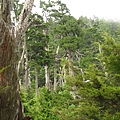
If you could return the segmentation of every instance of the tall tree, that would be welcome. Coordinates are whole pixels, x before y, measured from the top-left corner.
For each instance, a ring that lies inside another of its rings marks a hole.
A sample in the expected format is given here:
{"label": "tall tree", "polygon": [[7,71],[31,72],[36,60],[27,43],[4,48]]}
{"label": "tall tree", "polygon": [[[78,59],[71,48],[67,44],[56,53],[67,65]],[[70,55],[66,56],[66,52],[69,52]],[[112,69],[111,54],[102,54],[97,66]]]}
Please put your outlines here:
{"label": "tall tree", "polygon": [[103,39],[104,39],[104,42],[98,44],[99,53],[97,54],[96,55],[96,63],[94,60],[94,63],[90,64],[86,70],[85,68],[84,80],[83,82],[81,73],[76,75],[74,78],[68,79],[67,78],[67,83],[73,87],[74,86],[76,86],[77,93],[80,97],[77,108],[80,114],[79,115],[79,119],[87,119],[85,120],[94,119],[100,120],[103,119],[107,119],[116,120],[120,119],[120,111],[119,106],[120,108],[119,101],[120,95],[119,90],[120,92],[120,83],[119,79],[120,75],[119,68],[120,70],[119,61],[120,57],[119,56],[120,52],[119,51],[119,46],[120,46],[119,42],[116,42],[113,38],[108,35],[105,35]]}
{"label": "tall tree", "polygon": [[16,66],[17,66],[17,51],[18,44],[21,40],[25,32],[28,27],[28,21],[32,8],[34,0],[26,0],[24,4],[24,6],[21,13],[19,17],[18,25],[15,32],[15,25],[14,27],[11,23],[11,19],[12,1],[8,0],[0,0],[0,54],[1,52],[0,57],[0,119],[3,120],[22,120],[23,118],[22,108],[20,96],[19,91],[19,82],[17,78],[17,74],[16,70],[17,70]]}
{"label": "tall tree", "polygon": [[[48,73],[49,69],[49,68],[46,67],[49,65],[49,51],[45,48],[48,48],[48,44],[49,38],[47,34],[43,34],[43,30],[46,29],[46,26],[42,19],[43,18],[39,15],[36,15],[36,17],[35,26],[29,27],[31,28],[27,31],[26,35],[27,33],[27,42],[29,55],[30,65],[31,68],[35,67],[37,69],[38,73],[42,67],[43,69],[43,66],[45,66],[46,76],[45,74],[43,78],[42,76],[42,79],[46,78],[46,80],[44,80],[44,84],[45,83],[47,84],[45,85],[50,84],[46,81],[50,81],[49,72]],[[40,76],[39,74],[38,77]],[[43,87],[43,84],[42,85]]]}

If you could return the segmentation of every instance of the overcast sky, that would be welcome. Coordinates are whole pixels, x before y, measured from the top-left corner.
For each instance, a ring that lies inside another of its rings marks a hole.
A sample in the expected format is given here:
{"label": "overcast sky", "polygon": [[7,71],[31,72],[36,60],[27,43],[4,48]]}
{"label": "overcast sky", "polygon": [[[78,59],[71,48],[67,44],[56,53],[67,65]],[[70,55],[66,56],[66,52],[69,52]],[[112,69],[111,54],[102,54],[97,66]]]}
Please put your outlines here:
{"label": "overcast sky", "polygon": [[[101,18],[107,19],[120,20],[120,0],[60,0],[65,3],[70,10],[71,13],[74,17],[79,18],[81,16],[85,16],[93,18],[93,16],[95,16]],[[35,0],[35,4],[39,5],[39,0]],[[35,10],[33,10],[37,12],[39,10],[37,9]],[[25,0],[21,0],[23,1]],[[44,0],[46,1],[48,0]]]}
{"label": "overcast sky", "polygon": [[64,1],[66,3],[71,12],[71,14],[78,18],[80,18],[78,17],[82,15],[84,16],[93,17],[94,15],[100,18],[113,19],[119,19],[120,21],[120,0],[61,0]]}

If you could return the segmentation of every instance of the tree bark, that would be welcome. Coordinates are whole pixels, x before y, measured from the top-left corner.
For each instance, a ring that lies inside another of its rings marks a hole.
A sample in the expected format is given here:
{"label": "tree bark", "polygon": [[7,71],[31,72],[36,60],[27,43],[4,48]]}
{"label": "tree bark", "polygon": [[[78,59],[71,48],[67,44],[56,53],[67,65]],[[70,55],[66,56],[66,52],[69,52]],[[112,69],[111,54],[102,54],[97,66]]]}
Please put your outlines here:
{"label": "tree bark", "polygon": [[18,41],[19,39],[18,44],[19,44],[21,36],[22,37],[23,37],[29,26],[31,22],[29,22],[29,18],[31,14],[31,11],[33,6],[34,0],[25,0],[25,2],[22,10],[20,15],[19,16],[18,24],[16,28],[17,36]]}
{"label": "tree bark", "polygon": [[24,56],[25,52],[26,48],[25,50],[26,46],[26,40],[24,38],[23,48],[21,49],[23,49],[20,59],[18,63],[17,70],[17,75],[19,76],[20,67],[21,63],[24,63]]}
{"label": "tree bark", "polygon": [[22,120],[22,113],[20,97],[19,90],[19,83],[17,77],[17,68],[16,70],[17,62],[17,56],[15,50],[16,50],[16,46],[15,39],[14,37],[10,26],[6,24],[4,20],[0,20],[0,68],[1,72],[0,73],[0,120]]}
{"label": "tree bark", "polygon": [[[17,73],[17,57],[16,48],[18,47],[16,43],[17,40],[19,42],[22,38],[21,34],[24,34],[27,29],[28,18],[29,18],[34,0],[26,0],[25,2],[25,6],[28,2],[27,9],[27,13],[29,13],[25,16],[24,21],[22,24],[18,24],[17,28],[17,32],[15,32],[15,26],[12,26],[11,23],[11,0],[0,0],[0,120],[23,120],[23,116],[21,99],[20,96],[19,83]],[[24,31],[21,31],[21,28],[24,29]],[[21,14],[25,15],[25,14],[21,12]],[[20,37],[19,34],[19,30],[20,32]]]}

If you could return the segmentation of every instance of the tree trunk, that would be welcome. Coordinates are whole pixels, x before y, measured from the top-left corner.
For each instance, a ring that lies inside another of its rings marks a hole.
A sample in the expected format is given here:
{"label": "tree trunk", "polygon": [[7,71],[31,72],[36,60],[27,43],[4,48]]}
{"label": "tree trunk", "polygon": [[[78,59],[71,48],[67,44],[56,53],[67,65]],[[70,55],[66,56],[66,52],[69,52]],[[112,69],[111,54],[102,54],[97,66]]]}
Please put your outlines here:
{"label": "tree trunk", "polygon": [[[20,97],[19,82],[17,76],[17,57],[16,48],[18,47],[16,43],[17,40],[19,42],[22,38],[22,36],[18,36],[25,33],[25,30],[27,30],[28,21],[31,11],[34,0],[26,0],[25,2],[24,9],[26,9],[25,6],[27,6],[27,11],[28,14],[21,12],[20,16],[26,15],[24,19],[22,19],[24,17],[20,17],[22,20],[22,23],[19,22],[18,26],[17,27],[17,33],[15,33],[15,26],[12,26],[11,23],[11,2],[13,1],[9,0],[0,0],[0,120],[23,120],[22,106]],[[23,31],[21,31],[21,27]],[[18,20],[21,21],[20,19]],[[26,4],[29,3],[27,5]],[[19,33],[20,31],[20,35]]]}
{"label": "tree trunk", "polygon": [[45,65],[45,77],[46,81],[45,79],[46,83],[46,87],[50,90],[50,73],[49,66],[47,65]]}
{"label": "tree trunk", "polygon": [[22,48],[23,46],[22,50],[23,49],[20,59],[18,63],[17,70],[17,74],[19,77],[20,66],[22,62],[22,70],[24,68],[24,64],[23,66],[24,60],[25,49],[26,51],[25,47],[26,49],[26,40],[24,38],[24,42]]}
{"label": "tree trunk", "polygon": [[55,59],[54,66],[54,91],[56,91],[57,87],[57,72],[58,64],[57,66],[58,62],[58,54],[59,50],[59,46],[58,44],[56,51]]}
{"label": "tree trunk", "polygon": [[16,50],[16,46],[15,39],[13,35],[12,30],[9,24],[8,26],[3,20],[0,20],[0,120],[22,120],[22,112],[20,99],[19,88],[19,83],[17,77],[17,68],[16,70],[17,62],[17,58],[15,50]]}
{"label": "tree trunk", "polygon": [[54,91],[56,91],[57,87],[57,70],[56,63],[53,64],[55,64],[54,67]]}
{"label": "tree trunk", "polygon": [[71,54],[71,52],[68,48],[66,52],[67,52],[67,57],[69,70],[69,75],[73,77],[74,76],[74,72],[72,68],[73,67],[72,62],[73,62]]}
{"label": "tree trunk", "polygon": [[24,41],[25,43],[25,49],[24,47],[25,51],[24,57],[25,59],[25,72],[24,83],[24,87],[26,91],[27,89],[30,85],[30,79],[29,74],[28,61],[28,53],[26,44],[26,40]]}
{"label": "tree trunk", "polygon": [[36,67],[35,70],[35,81],[36,91],[35,89],[36,93],[36,98],[38,95],[38,71]]}

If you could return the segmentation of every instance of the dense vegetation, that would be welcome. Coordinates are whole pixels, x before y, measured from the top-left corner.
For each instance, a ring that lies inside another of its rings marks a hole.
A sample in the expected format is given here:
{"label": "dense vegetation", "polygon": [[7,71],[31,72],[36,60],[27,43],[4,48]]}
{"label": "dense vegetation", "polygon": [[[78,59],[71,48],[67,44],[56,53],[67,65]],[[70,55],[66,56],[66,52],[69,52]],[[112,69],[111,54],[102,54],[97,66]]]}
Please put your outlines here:
{"label": "dense vegetation", "polygon": [[[111,21],[102,20],[96,17],[93,19],[81,16],[78,20],[71,15],[69,9],[59,0],[55,1],[57,2],[51,1],[47,3],[40,1],[40,7],[42,10],[43,15],[35,14],[31,14],[30,20],[34,17],[34,21],[31,26],[27,31],[24,37],[23,43],[21,45],[20,52],[21,56],[20,63],[19,78],[21,85],[21,90],[22,102],[24,107],[24,111],[26,115],[30,115],[33,120],[119,120],[120,118],[120,63],[120,39],[119,35],[120,33],[119,26],[120,28],[120,23]],[[19,4],[17,8],[21,9],[23,5]],[[16,13],[16,15],[20,13]]]}

